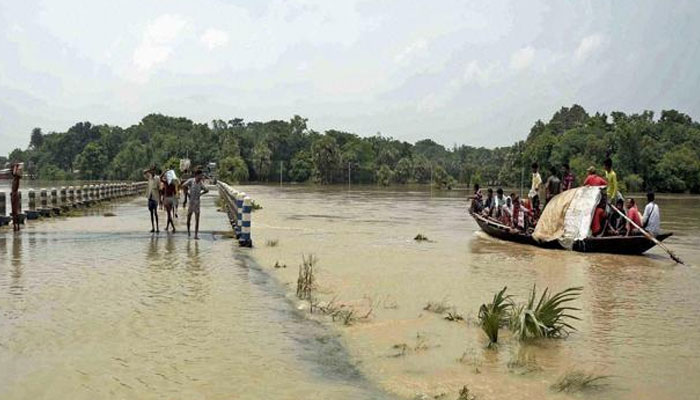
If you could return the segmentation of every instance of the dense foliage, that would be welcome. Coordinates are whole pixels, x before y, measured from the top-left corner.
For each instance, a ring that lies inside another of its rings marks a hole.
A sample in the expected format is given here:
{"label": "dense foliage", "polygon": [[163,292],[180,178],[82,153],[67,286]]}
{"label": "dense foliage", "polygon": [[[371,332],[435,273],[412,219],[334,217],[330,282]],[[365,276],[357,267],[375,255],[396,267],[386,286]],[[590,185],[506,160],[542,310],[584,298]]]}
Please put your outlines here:
{"label": "dense foliage", "polygon": [[489,149],[463,145],[447,148],[427,138],[412,144],[379,135],[364,137],[336,130],[319,133],[307,128],[307,120],[297,115],[289,121],[245,122],[241,119],[216,120],[209,124],[197,124],[187,119],[150,114],[137,124],[127,128],[81,122],[64,132],[44,134],[38,127],[32,130],[27,150],[16,149],[9,154],[9,160],[28,162],[28,172],[43,179],[139,179],[143,169],[151,165],[176,167],[180,158],[189,157],[196,166],[216,161],[220,177],[234,182],[247,181],[283,181],[333,183],[352,181],[356,183],[428,183],[431,179],[439,186],[449,188],[457,183],[490,185],[519,186],[523,172],[527,186],[529,163],[538,160],[543,170],[569,162],[580,183],[589,164],[599,166],[607,156],[612,157],[621,183],[631,190],[652,189],[671,192],[700,192],[700,124],[676,110],[663,111],[656,121],[651,111],[629,115],[619,112],[590,115],[579,105],[557,111],[548,123],[537,121],[525,140],[508,147]]}

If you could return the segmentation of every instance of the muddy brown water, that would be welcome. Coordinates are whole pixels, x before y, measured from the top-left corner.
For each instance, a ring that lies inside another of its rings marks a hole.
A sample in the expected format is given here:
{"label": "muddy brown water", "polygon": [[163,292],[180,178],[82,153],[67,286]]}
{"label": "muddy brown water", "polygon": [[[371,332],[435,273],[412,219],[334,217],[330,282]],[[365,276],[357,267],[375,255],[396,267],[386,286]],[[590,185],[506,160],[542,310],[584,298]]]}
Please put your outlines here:
{"label": "muddy brown water", "polygon": [[[610,376],[607,387],[582,394],[591,398],[698,398],[700,367],[700,247],[700,197],[690,196],[660,196],[663,229],[676,233],[667,243],[691,266],[675,265],[658,248],[641,257],[586,254],[538,249],[499,241],[484,235],[466,214],[465,192],[431,192],[425,188],[277,186],[243,186],[263,208],[253,214],[254,249],[239,249],[220,232],[228,228],[223,214],[216,213],[212,196],[205,197],[201,241],[188,240],[184,233],[149,235],[146,209],[141,198],[107,207],[117,216],[106,218],[96,209],[88,216],[31,223],[19,236],[0,229],[0,399],[75,397],[79,398],[412,398],[420,394],[453,399],[464,384],[480,399],[573,398],[581,395],[558,394],[549,388],[564,372],[576,369]],[[486,339],[474,322],[479,305],[504,286],[521,301],[533,286],[558,290],[573,286],[584,286],[576,332],[565,339],[521,345],[504,330],[497,350],[485,350]],[[293,296],[298,266],[304,253],[319,257],[316,294],[321,301],[332,300],[369,317],[349,326],[309,312]],[[427,302],[443,302],[467,322],[451,322],[423,309]],[[431,240],[420,244],[412,239],[420,232]],[[516,360],[528,360],[529,367],[518,367]],[[275,262],[288,268],[273,268]]]}

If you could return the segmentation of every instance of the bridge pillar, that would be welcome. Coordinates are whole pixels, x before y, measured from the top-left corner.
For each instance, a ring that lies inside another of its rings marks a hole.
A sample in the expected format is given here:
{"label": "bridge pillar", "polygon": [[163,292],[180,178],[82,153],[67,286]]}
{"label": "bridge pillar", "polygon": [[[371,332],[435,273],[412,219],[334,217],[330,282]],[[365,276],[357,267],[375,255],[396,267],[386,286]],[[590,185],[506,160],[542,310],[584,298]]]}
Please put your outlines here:
{"label": "bridge pillar", "polygon": [[[0,192],[0,219],[2,219],[6,216],[7,212],[6,199],[6,194],[4,191]],[[0,221],[0,225],[2,225],[2,221]]]}
{"label": "bridge pillar", "polygon": [[68,189],[68,199],[70,203],[70,205],[75,206],[75,189],[73,186],[69,186]]}
{"label": "bridge pillar", "polygon": [[63,207],[67,205],[67,188],[65,187],[61,187],[60,190],[60,205]]}

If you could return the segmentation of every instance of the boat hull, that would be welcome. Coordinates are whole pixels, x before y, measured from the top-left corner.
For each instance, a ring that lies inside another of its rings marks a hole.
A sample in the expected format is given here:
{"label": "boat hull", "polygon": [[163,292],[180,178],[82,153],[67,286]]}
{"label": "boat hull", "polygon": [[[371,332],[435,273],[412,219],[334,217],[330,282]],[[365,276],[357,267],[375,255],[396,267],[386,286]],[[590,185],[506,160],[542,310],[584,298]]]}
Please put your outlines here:
{"label": "boat hull", "polygon": [[[655,246],[655,243],[643,236],[630,236],[628,237],[612,237],[590,238],[574,242],[572,249],[577,252],[592,253],[602,253],[640,255]],[[540,242],[536,240],[531,236],[521,232],[517,232],[501,224],[474,213],[470,213],[482,230],[489,235],[496,238],[508,241],[550,249],[565,249],[558,241],[544,242]],[[656,239],[662,241],[671,236],[673,233],[665,233],[657,236]]]}

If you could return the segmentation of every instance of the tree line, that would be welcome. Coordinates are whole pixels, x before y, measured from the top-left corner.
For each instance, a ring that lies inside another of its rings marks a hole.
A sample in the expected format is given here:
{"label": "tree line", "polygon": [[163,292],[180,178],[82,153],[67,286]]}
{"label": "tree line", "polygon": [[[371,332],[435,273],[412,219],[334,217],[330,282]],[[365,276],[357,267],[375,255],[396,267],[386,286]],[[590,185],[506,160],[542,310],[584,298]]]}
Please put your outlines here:
{"label": "tree line", "polygon": [[152,114],[128,128],[79,122],[65,132],[43,133],[39,127],[32,131],[27,149],[14,149],[5,160],[26,162],[29,173],[38,178],[52,180],[89,179],[141,179],[141,170],[152,165],[177,169],[181,158],[190,158],[193,165],[217,164],[217,173],[221,179],[232,182],[313,182],[324,184],[341,183],[376,183],[381,184],[432,183],[448,189],[458,184],[474,184],[518,187],[524,174],[527,186],[529,164],[536,160],[545,171],[569,163],[580,184],[589,165],[600,166],[606,157],[611,157],[624,188],[631,191],[652,190],[667,192],[700,192],[700,124],[677,110],[663,110],[657,120],[651,110],[636,114],[617,112],[590,115],[578,104],[558,110],[548,122],[537,120],[526,139],[504,147],[488,148],[463,145],[448,148],[430,139],[421,140],[413,144],[380,135],[365,137],[337,130],[317,132],[307,127],[307,119],[296,115],[288,121],[246,122],[242,119],[214,120],[210,124],[196,123],[188,119]]}

